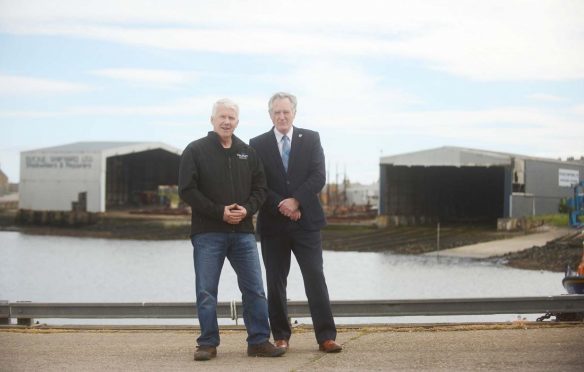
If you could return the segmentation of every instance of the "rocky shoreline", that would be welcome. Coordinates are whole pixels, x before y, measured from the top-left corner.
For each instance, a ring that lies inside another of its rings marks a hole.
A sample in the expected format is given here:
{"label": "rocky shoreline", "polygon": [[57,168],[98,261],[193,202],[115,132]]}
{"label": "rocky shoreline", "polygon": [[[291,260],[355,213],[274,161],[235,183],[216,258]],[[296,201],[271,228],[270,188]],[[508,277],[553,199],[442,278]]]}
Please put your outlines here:
{"label": "rocky shoreline", "polygon": [[567,266],[574,270],[577,268],[584,254],[584,231],[573,230],[574,232],[555,240],[549,242],[542,246],[536,246],[526,250],[505,255],[495,258],[501,260],[505,264],[512,267],[523,269],[551,271],[554,272],[565,272]]}

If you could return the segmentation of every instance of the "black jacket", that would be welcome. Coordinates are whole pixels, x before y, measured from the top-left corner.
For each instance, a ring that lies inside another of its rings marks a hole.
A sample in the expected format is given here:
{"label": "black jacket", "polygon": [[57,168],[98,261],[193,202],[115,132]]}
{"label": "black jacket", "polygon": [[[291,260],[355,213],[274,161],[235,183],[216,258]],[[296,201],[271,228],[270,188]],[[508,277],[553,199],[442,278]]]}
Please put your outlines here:
{"label": "black jacket", "polygon": [[[283,231],[289,224],[294,223],[305,230],[313,231],[323,228],[326,224],[325,216],[318,195],[326,183],[325,164],[325,159],[318,132],[305,129],[294,126],[288,169],[287,173],[283,166],[273,128],[267,132],[250,140],[251,147],[255,149],[263,164],[268,186],[268,196],[259,213],[258,220],[258,230],[263,235],[275,235]],[[293,196],[300,204],[301,217],[299,221],[293,223],[279,212],[278,205],[282,200]]]}
{"label": "black jacket", "polygon": [[[262,165],[254,150],[234,135],[231,148],[227,149],[223,148],[216,133],[211,130],[207,136],[190,143],[182,153],[179,172],[179,194],[182,200],[192,207],[191,235],[206,232],[238,232],[253,233],[254,229],[252,221],[252,217],[258,210],[264,201],[267,193],[266,181]],[[247,216],[242,222],[236,225],[232,225],[223,221],[224,206],[235,203],[243,206],[247,211]]]}

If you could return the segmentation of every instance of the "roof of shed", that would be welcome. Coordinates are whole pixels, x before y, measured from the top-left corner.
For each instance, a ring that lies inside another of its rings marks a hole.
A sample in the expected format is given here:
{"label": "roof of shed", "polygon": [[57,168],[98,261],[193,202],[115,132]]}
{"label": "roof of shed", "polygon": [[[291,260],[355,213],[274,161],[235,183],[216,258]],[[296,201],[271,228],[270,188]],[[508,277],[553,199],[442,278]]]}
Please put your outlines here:
{"label": "roof of shed", "polygon": [[24,153],[104,153],[106,157],[120,155],[157,149],[161,149],[180,155],[182,151],[172,146],[159,142],[104,142],[78,142],[51,147],[36,149],[23,152]]}
{"label": "roof of shed", "polygon": [[501,166],[510,165],[514,159],[519,159],[523,160],[527,159],[544,161],[549,162],[562,162],[561,160],[535,157],[523,155],[491,151],[450,146],[443,147],[396,155],[380,157],[380,164],[403,166]]}

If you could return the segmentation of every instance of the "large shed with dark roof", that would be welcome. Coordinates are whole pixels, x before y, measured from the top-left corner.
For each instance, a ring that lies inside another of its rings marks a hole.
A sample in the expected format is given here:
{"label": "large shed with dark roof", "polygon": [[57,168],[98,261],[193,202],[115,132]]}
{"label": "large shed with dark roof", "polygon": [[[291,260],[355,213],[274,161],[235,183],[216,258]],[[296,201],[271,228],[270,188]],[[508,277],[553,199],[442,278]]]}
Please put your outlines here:
{"label": "large shed with dark roof", "polygon": [[103,212],[110,209],[135,207],[145,202],[145,195],[156,193],[160,185],[178,185],[178,170],[181,151],[171,146],[157,142],[78,142],[65,145],[21,152],[20,197],[19,208],[42,211],[67,211],[78,208],[90,212]]}
{"label": "large shed with dark roof", "polygon": [[434,149],[383,157],[380,160],[380,215],[388,216],[391,224],[407,224],[442,221],[453,222],[495,221],[499,218],[519,217],[557,213],[562,199],[572,196],[573,184],[584,179],[584,161],[565,161],[483,150],[454,147],[442,147]]}

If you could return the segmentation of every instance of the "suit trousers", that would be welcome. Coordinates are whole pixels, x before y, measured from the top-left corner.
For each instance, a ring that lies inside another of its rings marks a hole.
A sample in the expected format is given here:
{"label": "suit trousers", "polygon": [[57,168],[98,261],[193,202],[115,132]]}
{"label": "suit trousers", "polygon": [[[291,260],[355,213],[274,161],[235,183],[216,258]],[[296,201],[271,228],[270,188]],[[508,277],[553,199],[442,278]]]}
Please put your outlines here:
{"label": "suit trousers", "polygon": [[262,255],[266,271],[270,325],[275,340],[284,339],[288,340],[291,335],[291,329],[288,319],[286,286],[291,262],[291,253],[294,253],[303,277],[305,291],[309,305],[316,339],[319,344],[328,339],[336,340],[336,328],[331,309],[329,296],[323,269],[323,261],[320,231],[307,231],[302,229],[295,223],[290,223],[285,231],[277,235],[261,235],[261,241]]}

